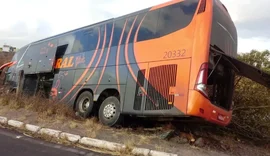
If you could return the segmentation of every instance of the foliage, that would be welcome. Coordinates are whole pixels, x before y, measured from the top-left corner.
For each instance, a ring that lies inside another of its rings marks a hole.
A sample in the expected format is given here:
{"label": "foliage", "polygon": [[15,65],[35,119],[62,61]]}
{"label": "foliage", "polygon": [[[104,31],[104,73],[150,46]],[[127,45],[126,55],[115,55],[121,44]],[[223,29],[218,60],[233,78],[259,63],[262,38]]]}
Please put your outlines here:
{"label": "foliage", "polygon": [[[232,126],[241,134],[251,138],[256,139],[270,140],[270,89],[263,86],[249,79],[238,76],[236,78],[236,82],[238,82],[235,87],[234,100],[234,104],[235,104],[233,116]],[[260,51],[253,50],[249,53],[247,53],[238,55],[238,59],[263,70],[268,73],[270,73],[270,53],[268,50],[260,52]]]}

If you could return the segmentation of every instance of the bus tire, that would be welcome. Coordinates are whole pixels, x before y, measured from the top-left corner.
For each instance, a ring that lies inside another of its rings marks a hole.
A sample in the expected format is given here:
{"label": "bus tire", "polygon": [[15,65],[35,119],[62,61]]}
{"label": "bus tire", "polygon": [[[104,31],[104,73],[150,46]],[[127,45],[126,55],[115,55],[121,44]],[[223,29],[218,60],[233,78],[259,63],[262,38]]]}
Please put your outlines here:
{"label": "bus tire", "polygon": [[93,97],[92,93],[88,91],[83,91],[85,92],[81,93],[76,101],[76,110],[79,116],[84,117],[82,118],[86,118],[89,117],[92,112],[94,103],[93,101]]}
{"label": "bus tire", "polygon": [[116,97],[112,96],[111,96],[107,98],[106,98],[102,103],[99,109],[99,120],[103,125],[111,127],[116,125],[120,123],[121,122],[123,118],[120,111],[120,102]]}

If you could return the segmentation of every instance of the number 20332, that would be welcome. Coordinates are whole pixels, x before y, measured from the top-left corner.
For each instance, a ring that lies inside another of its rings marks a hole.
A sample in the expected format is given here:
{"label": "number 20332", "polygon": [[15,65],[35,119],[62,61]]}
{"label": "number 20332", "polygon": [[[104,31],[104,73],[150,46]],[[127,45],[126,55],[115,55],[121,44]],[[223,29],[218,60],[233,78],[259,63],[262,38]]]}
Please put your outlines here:
{"label": "number 20332", "polygon": [[177,50],[165,51],[164,54],[163,59],[177,58],[184,57],[185,57],[187,50],[185,49],[181,49]]}

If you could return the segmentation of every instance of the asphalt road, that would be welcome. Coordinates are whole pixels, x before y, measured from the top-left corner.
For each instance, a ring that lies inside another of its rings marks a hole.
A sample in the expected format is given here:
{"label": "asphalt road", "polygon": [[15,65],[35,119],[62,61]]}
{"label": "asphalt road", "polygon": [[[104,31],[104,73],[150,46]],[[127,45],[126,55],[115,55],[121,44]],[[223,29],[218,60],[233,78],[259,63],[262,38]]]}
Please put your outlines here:
{"label": "asphalt road", "polygon": [[14,131],[6,129],[4,129],[0,127],[0,155],[3,156],[105,156],[105,154],[101,154],[87,150],[78,148],[70,147],[69,147],[62,145],[51,143],[46,142],[42,140],[29,137]]}

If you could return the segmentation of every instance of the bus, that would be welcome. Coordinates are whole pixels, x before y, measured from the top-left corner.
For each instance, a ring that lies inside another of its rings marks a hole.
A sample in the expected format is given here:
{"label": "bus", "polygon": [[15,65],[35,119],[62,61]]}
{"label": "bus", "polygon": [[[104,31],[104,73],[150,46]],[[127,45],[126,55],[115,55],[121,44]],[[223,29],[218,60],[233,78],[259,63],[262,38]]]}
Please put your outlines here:
{"label": "bus", "polygon": [[163,118],[196,118],[225,127],[230,123],[232,116],[234,83],[235,75],[239,73],[264,85],[269,86],[268,75],[251,66],[237,60],[237,30],[226,7],[218,0],[174,0],[119,17],[100,22],[31,43],[19,49],[12,59],[13,64],[8,70],[8,77],[6,81],[12,84],[11,89],[30,95],[34,95],[41,91],[45,93],[46,97],[64,103],[73,108],[76,113],[85,118],[94,113],[98,114],[99,121],[106,126],[113,126],[121,122],[125,115],[140,117]]}

